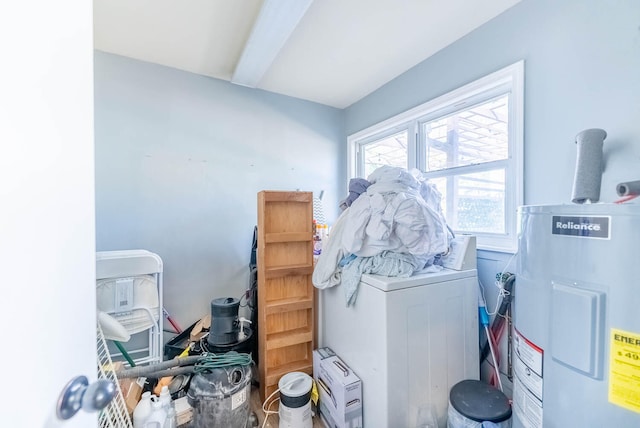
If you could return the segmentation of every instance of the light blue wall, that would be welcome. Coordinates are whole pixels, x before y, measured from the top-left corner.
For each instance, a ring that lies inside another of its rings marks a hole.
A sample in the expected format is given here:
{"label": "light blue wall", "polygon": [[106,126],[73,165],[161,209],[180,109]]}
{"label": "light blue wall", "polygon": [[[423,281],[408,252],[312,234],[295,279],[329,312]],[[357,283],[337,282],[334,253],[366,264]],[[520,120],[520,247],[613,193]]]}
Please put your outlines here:
{"label": "light blue wall", "polygon": [[261,190],[300,190],[325,193],[323,200],[327,216],[331,220],[338,216],[338,201],[344,197],[346,179],[343,138],[343,115],[340,110],[309,102],[238,86],[222,81],[101,52],[95,52],[95,118],[97,251],[144,248],[157,253],[164,259],[165,306],[184,328],[209,311],[209,302],[216,297],[239,296],[248,287],[248,269],[253,230],[257,220],[257,193]]}
{"label": "light blue wall", "polygon": [[640,0],[524,0],[499,16],[382,87],[346,110],[345,125],[348,135],[416,106],[519,60],[525,59],[525,77],[524,194],[525,204],[570,203],[576,154],[575,135],[583,129],[597,127],[605,129],[608,134],[604,148],[607,163],[602,182],[601,200],[609,202],[617,198],[615,187],[618,182],[640,178],[640,8]]}
{"label": "light blue wall", "polygon": [[[570,203],[576,156],[575,136],[580,130],[596,127],[605,129],[608,134],[604,147],[606,165],[602,182],[601,201],[610,202],[617,199],[615,185],[622,181],[640,179],[640,0],[525,0],[351,106],[345,112],[345,126],[347,136],[477,79],[521,59],[525,59],[524,162],[524,204]],[[478,255],[479,278],[487,290],[488,307],[493,308],[496,299],[495,274],[505,269],[515,273],[515,264],[510,254],[480,251]],[[501,347],[504,355],[506,351],[504,342]]]}

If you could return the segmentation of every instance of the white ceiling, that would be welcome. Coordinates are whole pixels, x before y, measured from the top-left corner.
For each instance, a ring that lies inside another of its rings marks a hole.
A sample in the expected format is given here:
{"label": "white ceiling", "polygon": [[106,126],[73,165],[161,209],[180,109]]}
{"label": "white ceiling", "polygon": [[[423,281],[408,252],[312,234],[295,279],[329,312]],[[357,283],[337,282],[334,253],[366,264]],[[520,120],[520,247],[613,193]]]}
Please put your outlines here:
{"label": "white ceiling", "polygon": [[[273,50],[278,53],[254,87],[339,108],[347,107],[520,1],[515,0],[314,0],[310,5],[280,49]],[[284,0],[94,0],[94,47],[99,50],[220,79],[231,81],[236,67],[258,18],[267,15],[260,12],[263,4],[276,4]],[[260,28],[269,27],[268,23],[261,22]]]}

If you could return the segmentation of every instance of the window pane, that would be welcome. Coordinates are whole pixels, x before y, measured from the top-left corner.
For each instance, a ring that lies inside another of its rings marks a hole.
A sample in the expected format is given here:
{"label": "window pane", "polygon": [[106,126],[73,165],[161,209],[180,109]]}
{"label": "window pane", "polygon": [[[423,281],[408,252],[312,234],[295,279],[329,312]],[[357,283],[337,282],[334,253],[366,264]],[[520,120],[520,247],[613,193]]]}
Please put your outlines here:
{"label": "window pane", "polygon": [[475,232],[499,234],[505,234],[505,169],[499,169],[477,173],[446,177],[435,178],[431,180],[442,194],[442,209],[448,224],[454,231],[465,232]]}
{"label": "window pane", "polygon": [[361,146],[364,166],[364,178],[368,177],[374,170],[383,165],[407,168],[408,164],[407,141],[407,132],[406,130]]}
{"label": "window pane", "polygon": [[422,124],[423,133],[426,137],[426,158],[427,171],[432,171],[459,166],[477,164],[508,158],[508,109],[509,95],[507,94],[492,100],[458,112],[450,116]]}

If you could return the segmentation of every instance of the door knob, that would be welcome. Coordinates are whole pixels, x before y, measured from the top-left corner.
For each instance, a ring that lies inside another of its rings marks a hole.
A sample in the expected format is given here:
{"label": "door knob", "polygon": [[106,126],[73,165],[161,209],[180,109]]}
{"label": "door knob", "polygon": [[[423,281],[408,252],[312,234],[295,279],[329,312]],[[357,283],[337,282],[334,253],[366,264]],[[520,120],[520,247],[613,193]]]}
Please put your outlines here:
{"label": "door knob", "polygon": [[114,383],[105,379],[98,380],[90,384],[86,376],[77,376],[70,381],[63,389],[58,399],[56,410],[58,418],[62,420],[66,420],[73,417],[81,408],[88,412],[94,412],[105,408],[115,396],[116,392],[116,387]]}

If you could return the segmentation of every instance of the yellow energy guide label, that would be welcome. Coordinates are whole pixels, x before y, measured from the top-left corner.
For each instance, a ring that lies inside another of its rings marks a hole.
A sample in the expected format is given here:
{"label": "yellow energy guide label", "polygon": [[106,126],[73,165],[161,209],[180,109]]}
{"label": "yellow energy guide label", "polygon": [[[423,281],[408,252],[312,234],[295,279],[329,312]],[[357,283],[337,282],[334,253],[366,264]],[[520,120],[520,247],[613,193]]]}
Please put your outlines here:
{"label": "yellow energy guide label", "polygon": [[640,413],[640,334],[616,329],[611,329],[610,350],[609,385],[608,398],[609,402],[633,411]]}

